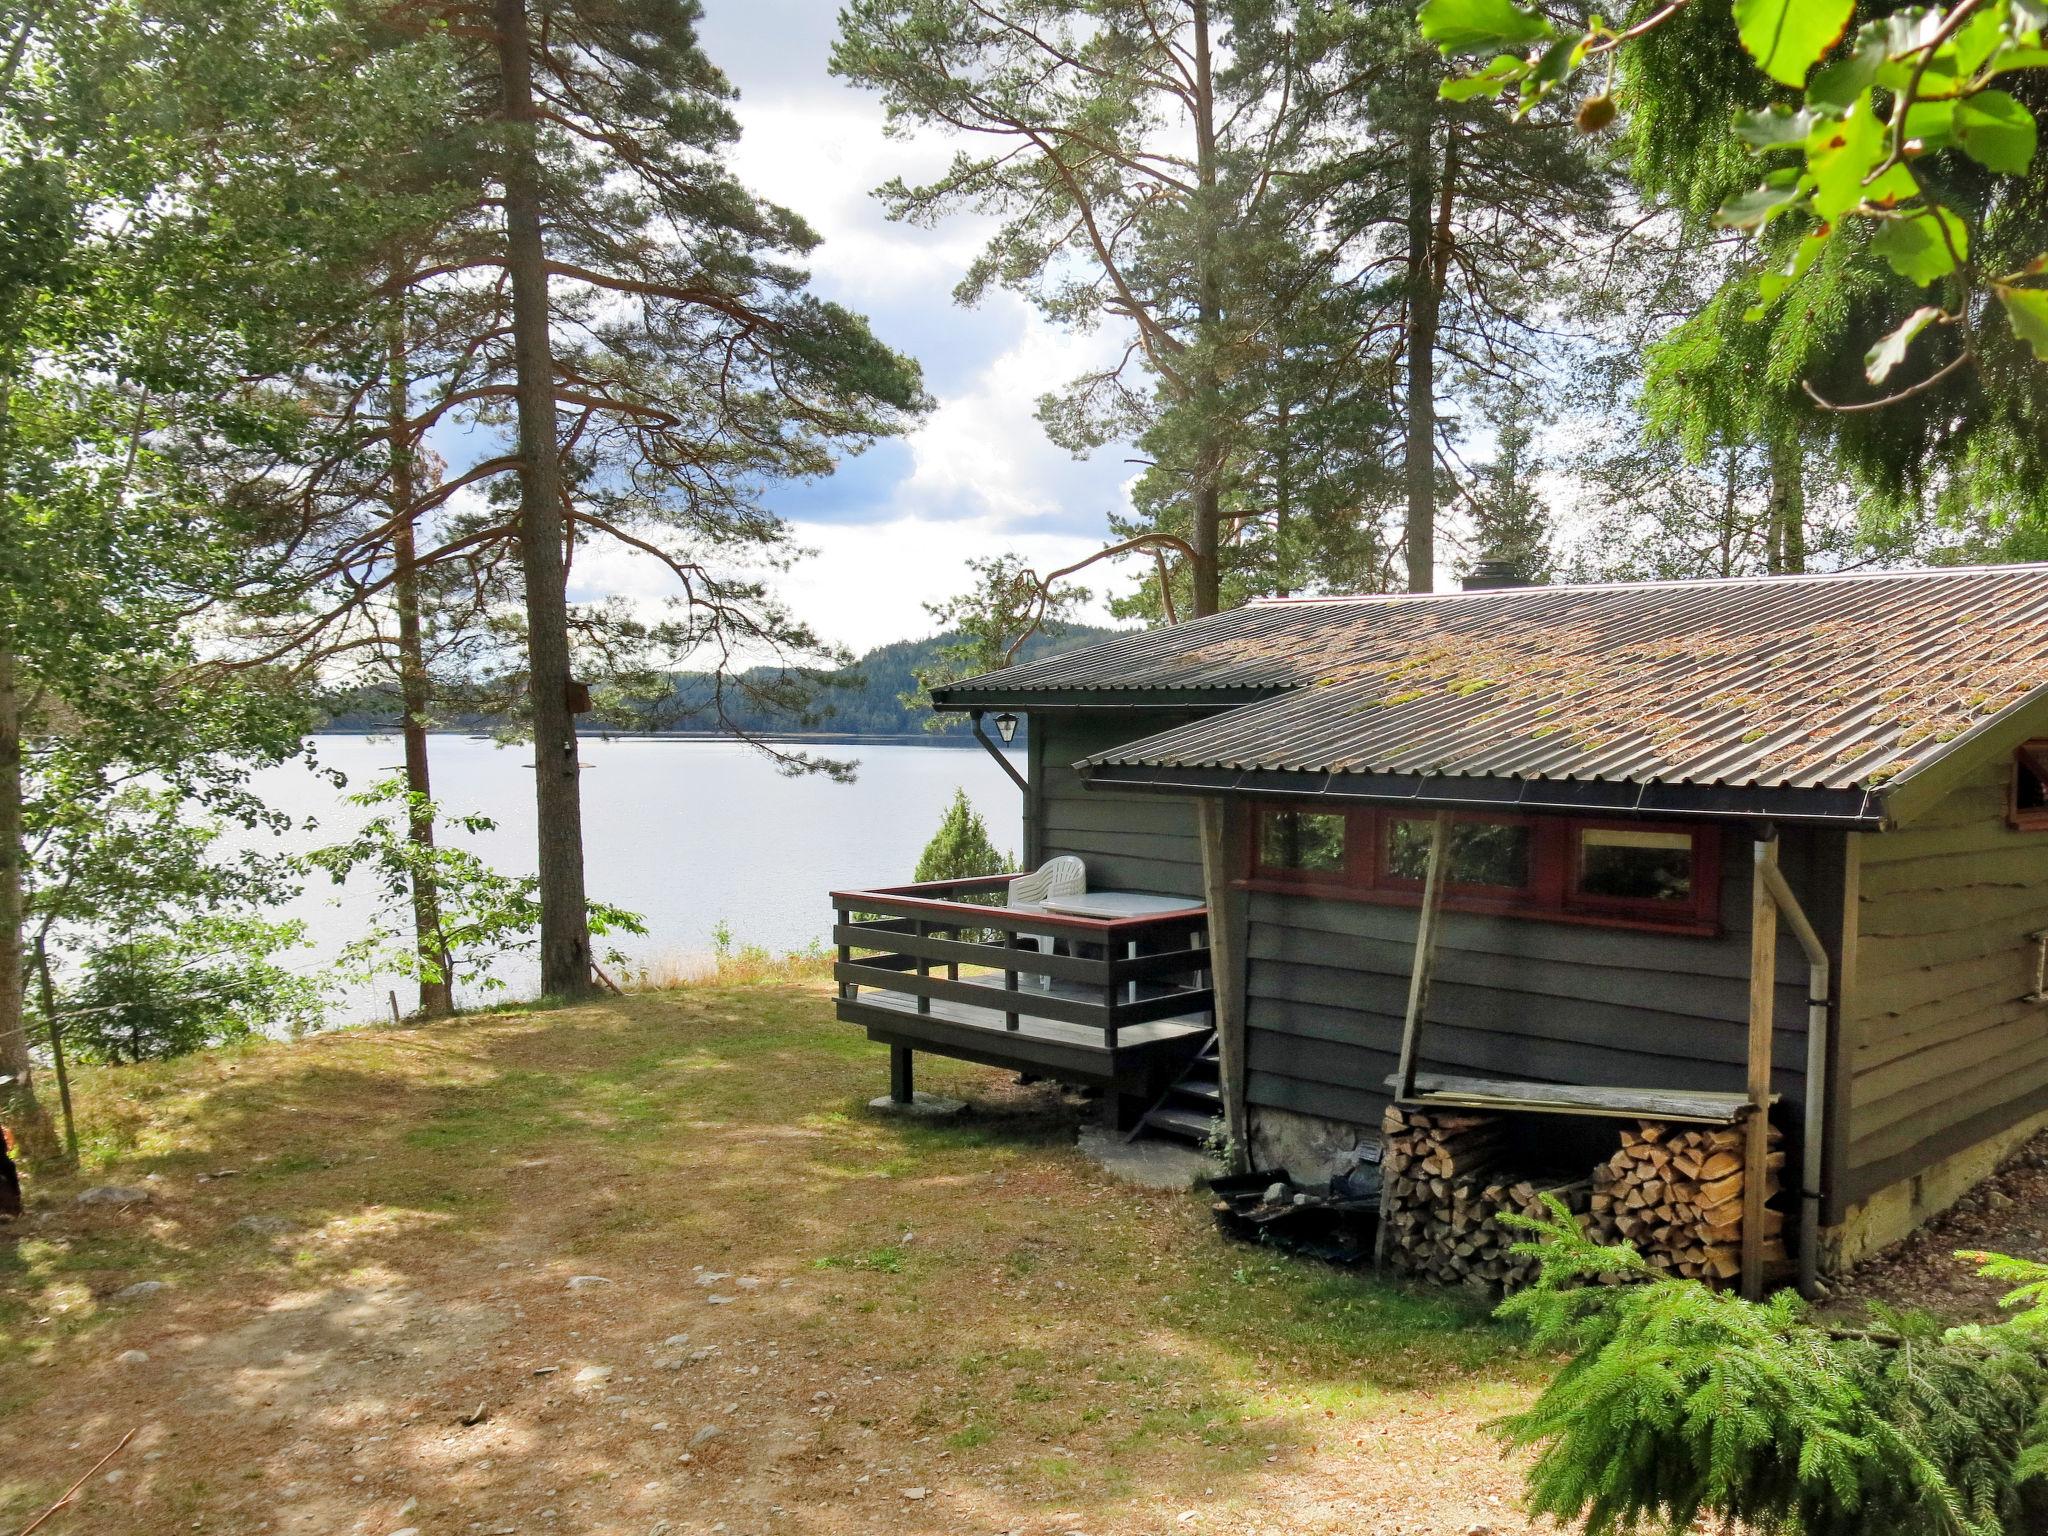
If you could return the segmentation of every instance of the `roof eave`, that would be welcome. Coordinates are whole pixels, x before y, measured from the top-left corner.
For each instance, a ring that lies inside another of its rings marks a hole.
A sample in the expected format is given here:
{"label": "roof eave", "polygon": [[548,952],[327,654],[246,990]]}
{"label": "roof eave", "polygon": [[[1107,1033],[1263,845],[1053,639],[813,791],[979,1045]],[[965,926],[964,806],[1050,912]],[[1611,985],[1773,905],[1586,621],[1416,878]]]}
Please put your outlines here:
{"label": "roof eave", "polygon": [[1078,765],[1088,786],[1181,795],[1219,795],[1413,805],[1453,809],[1506,811],[1539,810],[1581,814],[1673,818],[1700,817],[1828,825],[1846,829],[1875,830],[1885,824],[1884,808],[1875,793],[1866,790],[1559,779],[1523,779],[1450,775],[1361,773],[1097,763]]}
{"label": "roof eave", "polygon": [[934,709],[951,712],[979,709],[1041,710],[1183,708],[1226,709],[1267,699],[1287,690],[1277,687],[1161,688],[1089,688],[1083,689],[984,687],[971,680],[930,690]]}

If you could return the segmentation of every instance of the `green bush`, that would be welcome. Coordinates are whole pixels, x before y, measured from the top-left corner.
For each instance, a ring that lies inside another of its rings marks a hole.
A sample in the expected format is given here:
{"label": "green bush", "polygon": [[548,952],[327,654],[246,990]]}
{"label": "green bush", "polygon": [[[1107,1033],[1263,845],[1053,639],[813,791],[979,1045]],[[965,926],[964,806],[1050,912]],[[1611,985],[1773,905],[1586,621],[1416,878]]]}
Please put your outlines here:
{"label": "green bush", "polygon": [[302,936],[297,924],[271,924],[249,919],[200,919],[170,930],[107,941],[89,950],[59,1009],[66,1047],[82,1059],[118,1063],[163,1059],[266,1031],[301,1032],[321,1024],[324,990],[317,980],[279,968],[268,956],[297,944]]}
{"label": "green bush", "polygon": [[990,876],[1015,872],[1016,866],[1010,856],[996,849],[981,815],[974,810],[963,788],[957,789],[937,831],[921,855],[913,878],[919,882]]}
{"label": "green bush", "polygon": [[[1542,1262],[1538,1284],[1504,1302],[1499,1314],[1531,1323],[1539,1346],[1568,1348],[1573,1357],[1530,1408],[1496,1426],[1511,1443],[1540,1448],[1528,1476],[1530,1513],[1583,1522],[1589,1536],[1608,1536],[1652,1525],[1680,1533],[1704,1515],[1762,1532],[1812,1536],[2014,1536],[2031,1528],[2021,1510],[2038,1494],[2048,1419],[2048,1266],[1976,1254],[1985,1274],[2021,1283],[2007,1304],[2026,1309],[2001,1325],[1945,1328],[1928,1318],[1880,1313],[1868,1328],[1826,1327],[1789,1291],[1757,1304],[1687,1281],[1662,1278],[1631,1248],[1594,1245],[1554,1199],[1552,1219],[1529,1223],[1540,1240],[1517,1247]],[[1592,1283],[1618,1272],[1622,1285]]]}

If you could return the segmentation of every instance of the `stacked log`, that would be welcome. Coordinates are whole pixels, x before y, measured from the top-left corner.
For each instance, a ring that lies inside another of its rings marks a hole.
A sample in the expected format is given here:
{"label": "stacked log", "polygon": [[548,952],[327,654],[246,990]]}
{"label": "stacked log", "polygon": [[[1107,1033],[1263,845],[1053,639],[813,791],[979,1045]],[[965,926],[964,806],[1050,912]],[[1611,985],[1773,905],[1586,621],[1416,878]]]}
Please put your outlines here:
{"label": "stacked log", "polygon": [[[1591,1202],[1592,1234],[1598,1241],[1631,1243],[1657,1270],[1722,1285],[1739,1278],[1746,1183],[1745,1132],[1741,1126],[1685,1128],[1644,1120],[1622,1134],[1620,1150],[1593,1172]],[[1782,1235],[1784,1213],[1765,1207],[1766,1266],[1781,1266],[1787,1261]],[[1767,1202],[1778,1194],[1785,1160],[1781,1133],[1772,1128],[1765,1172]]]}
{"label": "stacked log", "polygon": [[1502,1116],[1462,1112],[1436,1112],[1391,1106],[1383,1124],[1383,1240],[1387,1259],[1394,1269],[1443,1284],[1498,1290],[1512,1289],[1534,1278],[1534,1262],[1509,1251],[1529,1234],[1499,1220],[1504,1211],[1533,1216],[1549,1214],[1543,1196],[1556,1195],[1574,1212],[1587,1211],[1592,1191],[1591,1181],[1515,1175],[1504,1168],[1506,1123]]}

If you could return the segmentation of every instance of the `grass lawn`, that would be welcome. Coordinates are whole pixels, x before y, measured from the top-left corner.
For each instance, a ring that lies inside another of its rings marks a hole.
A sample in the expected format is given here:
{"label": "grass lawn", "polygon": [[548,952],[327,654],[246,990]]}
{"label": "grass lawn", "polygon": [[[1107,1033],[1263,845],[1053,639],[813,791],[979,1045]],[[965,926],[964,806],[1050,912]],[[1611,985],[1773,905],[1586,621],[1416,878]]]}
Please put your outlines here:
{"label": "grass lawn", "polygon": [[[1528,1395],[1544,1368],[1470,1305],[1223,1241],[1197,1199],[1121,1187],[1072,1149],[1076,1111],[1052,1093],[979,1068],[922,1059],[919,1086],[972,1099],[975,1113],[943,1126],[883,1120],[862,1107],[885,1083],[885,1053],[833,1019],[823,991],[795,985],[693,988],[568,1010],[490,1015],[443,1026],[358,1031],[82,1077],[79,1111],[91,1137],[82,1179],[35,1186],[32,1216],[0,1241],[0,1529],[18,1530],[132,1429],[135,1438],[43,1532],[476,1533],[1265,1532],[1518,1533],[1517,1470],[1481,1426]],[[99,1182],[146,1187],[146,1205],[79,1206],[72,1195]],[[135,1300],[115,1294],[143,1280],[165,1288]]]}

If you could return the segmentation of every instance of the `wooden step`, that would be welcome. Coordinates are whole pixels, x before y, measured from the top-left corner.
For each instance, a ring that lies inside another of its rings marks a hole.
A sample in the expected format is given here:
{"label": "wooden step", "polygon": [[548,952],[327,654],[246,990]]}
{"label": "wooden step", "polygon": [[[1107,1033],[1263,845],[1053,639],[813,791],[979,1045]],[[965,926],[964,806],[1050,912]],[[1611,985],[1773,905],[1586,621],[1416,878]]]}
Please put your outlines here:
{"label": "wooden step", "polygon": [[1184,1095],[1220,1108],[1222,1101],[1221,1085],[1213,1081],[1187,1080],[1174,1085],[1170,1093]]}
{"label": "wooden step", "polygon": [[1152,1110],[1145,1119],[1145,1129],[1149,1131],[1177,1135],[1199,1144],[1207,1139],[1212,1129],[1214,1115],[1173,1105],[1163,1105]]}

